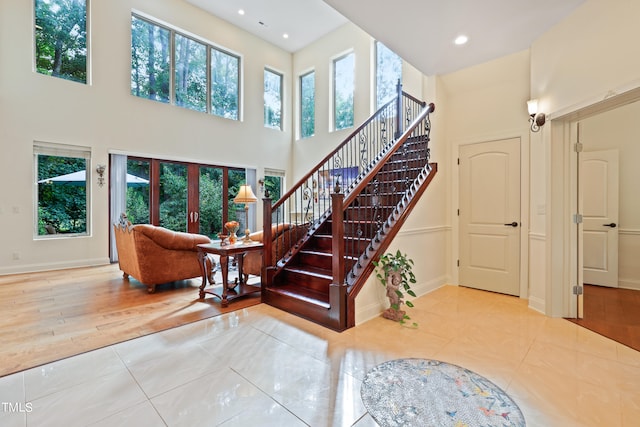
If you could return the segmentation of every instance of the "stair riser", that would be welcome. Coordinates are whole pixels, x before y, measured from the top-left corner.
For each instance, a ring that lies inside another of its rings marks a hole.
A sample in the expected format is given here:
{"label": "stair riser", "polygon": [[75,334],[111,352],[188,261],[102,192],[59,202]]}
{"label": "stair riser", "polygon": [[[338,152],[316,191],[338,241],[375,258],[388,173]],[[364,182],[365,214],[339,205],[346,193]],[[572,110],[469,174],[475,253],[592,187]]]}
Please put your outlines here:
{"label": "stair riser", "polygon": [[382,221],[386,220],[386,216],[383,214],[391,212],[391,209],[380,209],[377,213],[372,209],[348,209],[345,213],[345,219],[348,221],[359,221],[366,222],[364,221],[375,223],[378,219],[378,215]]}
{"label": "stair riser", "polygon": [[415,169],[419,169],[423,167],[425,163],[424,158],[417,158],[409,160],[400,157],[396,158],[394,157],[381,169],[382,171],[395,170],[402,170],[406,168]]}
{"label": "stair riser", "polygon": [[279,283],[294,283],[301,287],[328,294],[331,280],[295,271],[289,271],[286,267],[279,277],[278,281],[282,281]]}
{"label": "stair riser", "polygon": [[267,291],[263,296],[263,302],[267,304],[306,319],[338,331],[341,331],[345,329],[331,323],[329,315],[329,310],[320,306],[316,306],[290,297],[278,295],[278,294]]}
{"label": "stair riser", "polygon": [[[306,250],[331,253],[332,249],[332,240],[330,236],[315,236],[307,243]],[[364,240],[356,240],[347,237],[344,242],[345,252],[345,256],[359,256],[367,246],[368,242]]]}
{"label": "stair riser", "polygon": [[332,257],[329,250],[328,252],[327,250],[326,255],[321,255],[316,253],[300,252],[298,255],[297,263],[303,265],[307,265],[319,268],[322,268],[330,271],[332,267]]}
{"label": "stair riser", "polygon": [[363,238],[369,238],[374,237],[377,230],[376,223],[367,221],[365,222],[350,222],[346,221],[343,226],[344,230],[344,234],[348,236],[353,236]]}
{"label": "stair riser", "polygon": [[[377,204],[383,206],[392,206],[397,203],[398,195],[397,193],[389,194],[384,194],[380,193],[376,195],[372,194],[362,194],[358,196],[355,202],[351,204],[350,208],[369,207],[373,206]],[[373,189],[370,190],[373,192]]]}

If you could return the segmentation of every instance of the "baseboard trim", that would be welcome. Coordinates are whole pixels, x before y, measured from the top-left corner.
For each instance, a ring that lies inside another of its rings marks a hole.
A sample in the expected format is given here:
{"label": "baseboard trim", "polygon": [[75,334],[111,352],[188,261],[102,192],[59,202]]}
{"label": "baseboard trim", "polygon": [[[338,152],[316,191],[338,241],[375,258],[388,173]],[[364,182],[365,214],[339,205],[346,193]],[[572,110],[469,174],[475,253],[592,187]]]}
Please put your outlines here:
{"label": "baseboard trim", "polygon": [[100,258],[81,260],[77,260],[66,262],[57,262],[38,264],[28,264],[12,267],[4,267],[0,268],[0,276],[5,275],[49,271],[76,268],[98,266],[111,264],[110,263],[109,257]]}
{"label": "baseboard trim", "polygon": [[541,313],[541,314],[545,314],[545,300],[540,298],[530,296],[528,299],[528,306],[529,308]]}
{"label": "baseboard trim", "polygon": [[640,281],[637,280],[620,278],[618,282],[618,287],[620,288],[634,290],[640,290]]}
{"label": "baseboard trim", "polygon": [[[377,317],[385,310],[388,305],[388,300],[384,299],[384,304],[380,303],[372,303],[362,307],[356,307],[356,325],[360,324]],[[418,283],[412,286],[412,288],[418,297],[422,296],[434,291],[439,288],[446,285],[451,281],[449,277],[445,276],[441,276],[428,281],[429,282]]]}

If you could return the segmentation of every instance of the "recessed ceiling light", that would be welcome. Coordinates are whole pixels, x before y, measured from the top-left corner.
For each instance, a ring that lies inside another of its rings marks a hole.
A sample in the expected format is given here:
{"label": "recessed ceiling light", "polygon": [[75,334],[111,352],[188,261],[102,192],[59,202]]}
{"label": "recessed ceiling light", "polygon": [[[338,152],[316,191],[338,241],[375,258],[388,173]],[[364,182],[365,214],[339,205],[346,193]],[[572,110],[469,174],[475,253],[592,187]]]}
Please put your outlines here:
{"label": "recessed ceiling light", "polygon": [[465,35],[459,35],[454,41],[455,44],[458,45],[463,45],[467,43],[468,41],[468,37]]}
{"label": "recessed ceiling light", "polygon": [[284,33],[283,36],[284,39],[288,39],[289,37],[290,36],[286,33]]}
{"label": "recessed ceiling light", "polygon": [[242,9],[239,9],[238,12],[239,15],[244,15],[245,13],[246,12]]}

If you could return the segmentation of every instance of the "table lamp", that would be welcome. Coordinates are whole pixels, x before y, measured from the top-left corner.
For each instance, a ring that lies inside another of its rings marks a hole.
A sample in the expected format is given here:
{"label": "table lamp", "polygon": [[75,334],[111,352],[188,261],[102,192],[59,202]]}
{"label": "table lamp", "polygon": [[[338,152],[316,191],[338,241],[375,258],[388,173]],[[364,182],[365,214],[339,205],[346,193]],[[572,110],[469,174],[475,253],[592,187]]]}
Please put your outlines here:
{"label": "table lamp", "polygon": [[257,203],[257,198],[254,194],[250,185],[248,184],[242,184],[236,196],[233,201],[237,204],[241,203],[245,205],[245,235],[242,242],[248,243],[252,240],[249,238],[250,230],[248,226],[248,215],[249,203]]}

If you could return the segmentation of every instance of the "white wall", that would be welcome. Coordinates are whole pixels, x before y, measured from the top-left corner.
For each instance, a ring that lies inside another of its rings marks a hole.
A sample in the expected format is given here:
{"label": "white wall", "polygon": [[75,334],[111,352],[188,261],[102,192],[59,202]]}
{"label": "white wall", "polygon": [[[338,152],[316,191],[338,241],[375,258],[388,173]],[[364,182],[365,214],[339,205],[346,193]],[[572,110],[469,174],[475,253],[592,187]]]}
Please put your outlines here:
{"label": "white wall", "polygon": [[[640,2],[633,0],[588,0],[573,13],[533,43],[531,49],[531,97],[540,99],[540,109],[561,123],[550,123],[530,141],[532,146],[544,146],[545,155],[532,157],[532,182],[545,183],[531,188],[532,216],[542,212],[545,220],[534,218],[535,231],[545,243],[532,250],[531,257],[540,260],[545,269],[545,313],[554,316],[567,316],[576,308],[570,293],[572,271],[576,270],[574,249],[571,244],[573,228],[570,223],[571,205],[568,201],[573,199],[572,178],[570,172],[576,154],[571,152],[571,142],[575,142],[575,136],[571,136],[570,117],[565,123],[564,118],[604,99],[640,86],[640,56],[637,41],[640,37],[640,28],[637,24],[640,13]],[[544,232],[537,230],[543,224]]]}
{"label": "white wall", "polygon": [[451,258],[454,283],[458,281],[456,262],[459,250],[458,217],[458,169],[457,162],[459,146],[508,138],[519,138],[521,143],[521,236],[521,254],[520,297],[531,298],[531,290],[527,288],[530,280],[528,274],[530,261],[527,255],[528,251],[529,225],[528,197],[529,191],[529,136],[526,105],[529,96],[528,89],[530,64],[528,51],[523,51],[439,77],[446,102],[440,112],[444,120],[445,142],[451,149],[445,166],[449,171],[449,179],[451,184],[448,189],[450,206],[449,215],[452,226],[451,239]]}
{"label": "white wall", "polygon": [[637,41],[640,37],[640,27],[637,20],[640,15],[640,2],[633,0],[588,0],[568,17],[547,32],[531,45],[531,86],[532,98],[539,98],[542,110],[548,113],[553,113],[594,98],[601,98],[606,94],[610,95],[622,86],[636,82],[640,79],[640,52]]}
{"label": "white wall", "polygon": [[[259,178],[263,167],[289,171],[291,160],[291,81],[292,55],[179,0],[128,0],[91,2],[91,84],[85,85],[37,74],[33,70],[33,1],[3,0],[0,4],[0,144],[0,180],[2,191],[0,199],[0,274],[106,263],[108,259],[108,186],[97,187],[95,174],[92,178],[91,235],[86,237],[34,240],[34,193],[33,144],[34,140],[92,147],[92,164],[108,164],[108,153],[112,150],[155,157],[225,165],[257,168]],[[133,8],[232,51],[242,56],[243,78],[242,96],[243,122],[238,122],[130,96],[130,21]],[[265,129],[263,125],[263,70],[266,65],[284,73],[284,131]]]}

